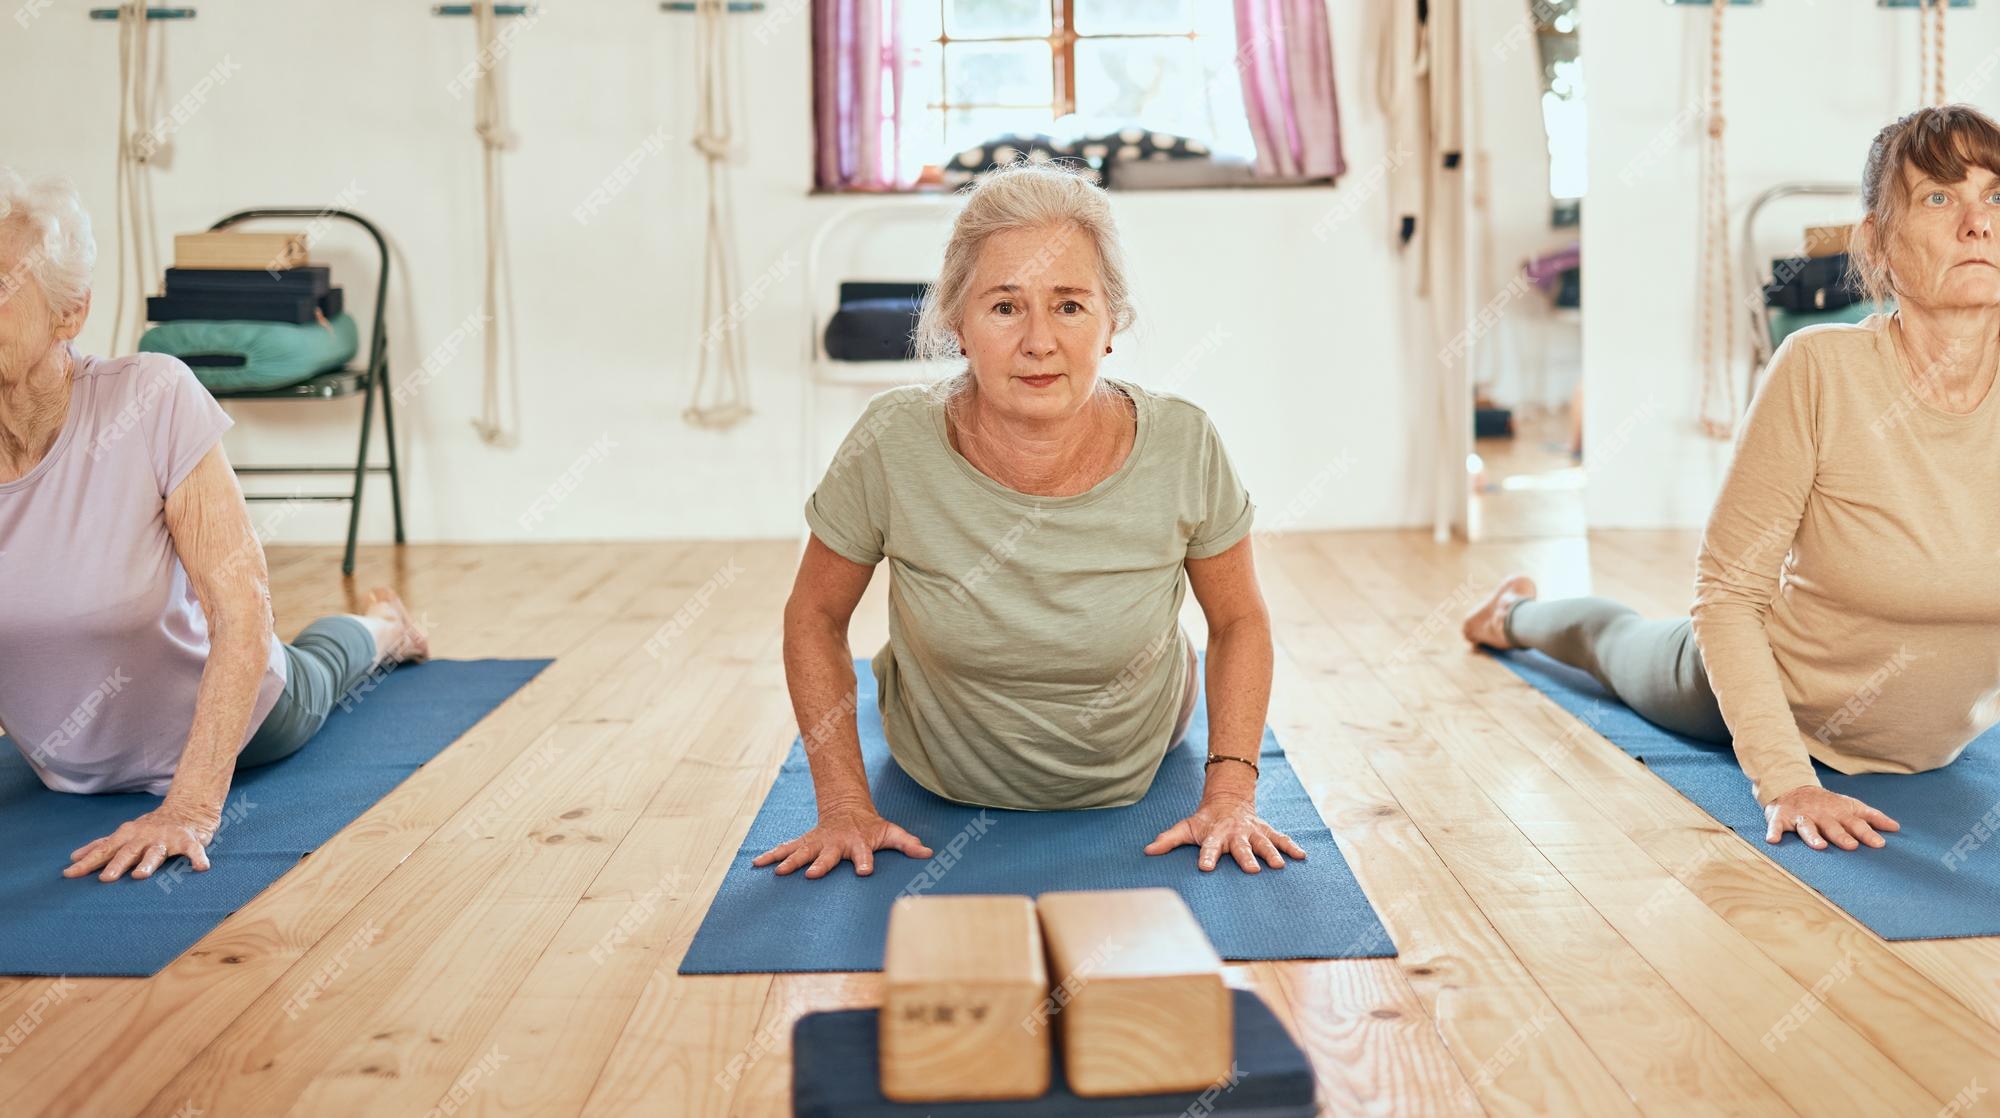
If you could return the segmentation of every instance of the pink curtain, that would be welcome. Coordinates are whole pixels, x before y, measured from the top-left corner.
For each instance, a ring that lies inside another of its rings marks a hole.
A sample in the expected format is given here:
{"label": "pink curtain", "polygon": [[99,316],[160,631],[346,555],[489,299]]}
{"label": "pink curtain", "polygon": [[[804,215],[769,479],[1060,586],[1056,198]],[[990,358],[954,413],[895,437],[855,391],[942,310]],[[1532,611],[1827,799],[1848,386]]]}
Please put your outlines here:
{"label": "pink curtain", "polygon": [[1256,172],[1261,177],[1336,177],[1345,171],[1333,78],[1330,35],[1325,0],[1233,0],[1238,47],[1236,56],[1249,122],[1257,147]]}
{"label": "pink curtain", "polygon": [[903,63],[900,10],[902,0],[813,0],[813,30],[816,143],[816,185],[821,190],[892,189],[910,185],[899,179],[902,133],[900,118],[903,87]]}

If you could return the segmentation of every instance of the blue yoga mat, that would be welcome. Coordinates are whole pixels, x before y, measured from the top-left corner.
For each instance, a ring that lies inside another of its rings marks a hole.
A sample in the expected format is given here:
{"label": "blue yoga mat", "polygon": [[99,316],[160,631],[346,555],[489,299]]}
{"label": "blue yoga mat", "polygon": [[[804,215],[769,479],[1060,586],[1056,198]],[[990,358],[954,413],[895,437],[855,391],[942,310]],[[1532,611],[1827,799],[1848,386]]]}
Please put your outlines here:
{"label": "blue yoga mat", "polygon": [[1791,833],[1776,847],[1765,842],[1766,820],[1730,748],[1668,732],[1623,705],[1588,674],[1532,650],[1493,653],[1516,674],[1644,764],[1699,807],[1888,941],[2000,935],[2000,834],[1993,834],[1992,819],[2000,810],[2000,728],[1977,739],[1950,766],[1924,773],[1844,775],[1814,761],[1817,777],[1830,790],[1857,798],[1895,818],[1902,830],[1885,834],[1885,847],[1815,851]]}
{"label": "blue yoga mat", "polygon": [[758,854],[811,829],[818,815],[802,739],[797,738],[678,970],[683,974],[882,970],[890,904],[920,877],[928,894],[1039,894],[1046,891],[1168,887],[1182,894],[1221,956],[1236,961],[1394,956],[1396,950],[1268,726],[1262,738],[1257,806],[1261,817],[1299,842],[1309,857],[1248,875],[1226,854],[1213,871],[1201,872],[1193,845],[1150,857],[1142,848],[1197,807],[1209,734],[1206,695],[1198,702],[1187,735],[1162,763],[1147,796],[1131,806],[1080,811],[1038,812],[972,808],[937,797],[908,777],[889,757],[868,660],[856,661],[859,734],[876,810],[922,839],[935,855],[923,861],[889,849],[877,853],[872,875],[859,876],[848,861],[817,880],[750,865]]}
{"label": "blue yoga mat", "polygon": [[158,805],[159,797],[143,794],[81,795],[52,792],[43,786],[12,744],[0,739],[0,914],[0,975],[143,976],[155,974],[469,729],[547,666],[548,660],[437,661],[401,667],[383,677],[348,709],[336,709],[315,739],[289,758],[238,773],[225,804],[222,825],[209,846],[211,869],[196,873],[178,856],[147,880],[62,877],[71,852]]}
{"label": "blue yoga mat", "polygon": [[793,1028],[793,1118],[1188,1118],[1216,1113],[1247,1118],[1314,1118],[1316,1083],[1310,1063],[1284,1026],[1255,992],[1232,988],[1233,1060],[1230,1072],[1209,1089],[1139,1096],[1079,1097],[1066,1084],[1060,1043],[1052,1043],[1050,1090],[1035,1099],[900,1103],[885,1099],[880,1090],[878,1009],[839,1010],[802,1015]]}

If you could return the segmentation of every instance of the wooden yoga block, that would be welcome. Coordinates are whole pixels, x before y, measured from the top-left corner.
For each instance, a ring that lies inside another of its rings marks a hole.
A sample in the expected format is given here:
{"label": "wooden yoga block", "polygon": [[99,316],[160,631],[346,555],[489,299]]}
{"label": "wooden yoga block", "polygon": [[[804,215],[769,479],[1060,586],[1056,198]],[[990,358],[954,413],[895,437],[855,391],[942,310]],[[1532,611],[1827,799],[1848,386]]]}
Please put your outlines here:
{"label": "wooden yoga block", "polygon": [[1808,226],[1805,231],[1804,241],[1805,255],[1810,258],[1818,258],[1836,255],[1847,251],[1850,238],[1855,227],[1851,223],[1831,226]]}
{"label": "wooden yoga block", "polygon": [[1232,996],[1223,979],[1222,962],[1182,897],[1170,888],[1044,893],[1036,901],[1054,984],[1052,1017],[1062,1048],[1067,1084],[1077,1096],[1118,1096],[1204,1089],[1229,1074],[1233,1056]]}
{"label": "wooden yoga block", "polygon": [[175,241],[175,267],[196,269],[283,270],[305,265],[309,259],[304,233],[220,231],[177,235]]}
{"label": "wooden yoga block", "polygon": [[1034,1015],[1049,994],[1047,965],[1033,901],[1021,895],[902,896],[891,908],[885,956],[883,1005],[879,1015],[880,1087],[885,1098],[908,1102],[1037,1098],[1050,1089],[1052,1047],[1045,1028],[1035,1027]]}

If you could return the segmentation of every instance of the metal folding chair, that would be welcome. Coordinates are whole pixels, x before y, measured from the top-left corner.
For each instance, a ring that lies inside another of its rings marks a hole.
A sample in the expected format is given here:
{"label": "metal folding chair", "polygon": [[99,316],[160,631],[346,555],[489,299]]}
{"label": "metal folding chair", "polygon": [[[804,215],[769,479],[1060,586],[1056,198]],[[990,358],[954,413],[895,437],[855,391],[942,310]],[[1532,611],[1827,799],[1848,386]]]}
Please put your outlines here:
{"label": "metal folding chair", "polygon": [[1791,197],[1851,198],[1859,207],[1860,191],[1859,186],[1837,183],[1788,182],[1779,184],[1759,194],[1748,207],[1743,222],[1740,268],[1746,288],[1744,305],[1749,317],[1752,361],[1745,388],[1746,404],[1754,399],[1759,376],[1775,352],[1776,345],[1772,340],[1772,320],[1776,312],[1765,304],[1761,294],[1772,280],[1771,258],[1768,253],[1760,255],[1758,247],[1758,218],[1771,203]]}
{"label": "metal folding chair", "polygon": [[[389,251],[382,233],[366,219],[350,211],[300,208],[262,208],[238,211],[212,224],[211,232],[243,222],[267,218],[339,218],[361,226],[374,241],[381,257],[366,365],[326,372],[298,385],[272,390],[212,391],[217,400],[330,400],[360,393],[364,395],[357,456],[354,465],[236,466],[238,475],[350,474],[353,478],[351,493],[302,495],[246,494],[246,500],[259,501],[349,502],[350,514],[342,575],[353,574],[363,488],[368,474],[389,475],[396,545],[406,543],[400,496],[400,481],[386,345],[385,317],[390,265]],[[368,464],[374,405],[380,394],[388,461],[386,467]]]}

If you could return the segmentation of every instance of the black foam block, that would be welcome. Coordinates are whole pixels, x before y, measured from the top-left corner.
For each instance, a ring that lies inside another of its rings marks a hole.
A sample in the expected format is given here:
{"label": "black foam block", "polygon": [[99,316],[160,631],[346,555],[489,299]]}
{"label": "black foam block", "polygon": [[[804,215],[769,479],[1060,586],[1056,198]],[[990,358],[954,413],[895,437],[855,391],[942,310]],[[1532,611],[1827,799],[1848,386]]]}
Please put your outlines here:
{"label": "black foam block", "polygon": [[796,1118],[1130,1118],[1180,1118],[1189,1113],[1230,1115],[1236,1118],[1314,1118],[1316,1084],[1309,1062],[1282,1024],[1255,993],[1232,988],[1235,1058],[1228,1078],[1203,1091],[1103,1098],[1080,1098],[1068,1090],[1059,1047],[1051,1033],[1053,1049],[1052,1088],[1040,1098],[999,1101],[900,1103],[885,1099],[879,1090],[878,1009],[810,1013],[798,1019],[793,1030],[793,1113]]}

